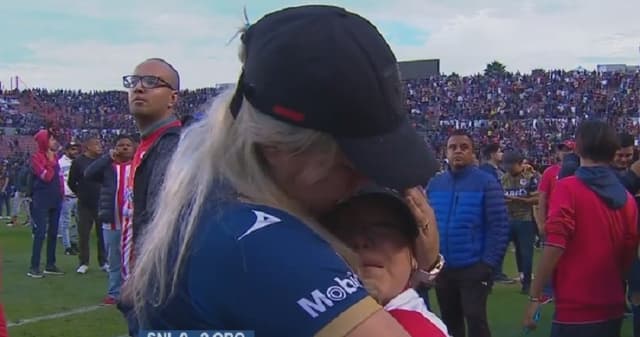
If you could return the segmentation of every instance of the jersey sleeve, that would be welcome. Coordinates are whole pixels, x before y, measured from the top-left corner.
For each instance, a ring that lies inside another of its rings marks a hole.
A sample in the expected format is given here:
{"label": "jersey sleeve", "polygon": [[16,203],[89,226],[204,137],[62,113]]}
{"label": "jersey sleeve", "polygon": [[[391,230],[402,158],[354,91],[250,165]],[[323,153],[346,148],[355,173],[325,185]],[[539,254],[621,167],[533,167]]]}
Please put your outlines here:
{"label": "jersey sleeve", "polygon": [[545,233],[546,241],[545,245],[553,246],[564,249],[569,241],[571,240],[575,231],[575,206],[573,203],[573,198],[566,182],[562,181],[557,184],[549,202],[550,208],[545,227]]}
{"label": "jersey sleeve", "polygon": [[415,311],[398,309],[388,310],[388,313],[409,333],[411,337],[448,337],[447,332],[426,318],[420,313]]}
{"label": "jersey sleeve", "polygon": [[276,211],[252,209],[237,216],[223,219],[220,225],[225,231],[223,240],[219,236],[214,245],[207,244],[198,250],[209,250],[202,254],[193,255],[189,268],[189,289],[195,305],[204,316],[217,317],[224,322],[224,329],[254,330],[257,336],[270,337],[343,336],[375,312],[382,309],[367,293],[360,281],[343,260],[328,244],[301,222],[290,216]]}

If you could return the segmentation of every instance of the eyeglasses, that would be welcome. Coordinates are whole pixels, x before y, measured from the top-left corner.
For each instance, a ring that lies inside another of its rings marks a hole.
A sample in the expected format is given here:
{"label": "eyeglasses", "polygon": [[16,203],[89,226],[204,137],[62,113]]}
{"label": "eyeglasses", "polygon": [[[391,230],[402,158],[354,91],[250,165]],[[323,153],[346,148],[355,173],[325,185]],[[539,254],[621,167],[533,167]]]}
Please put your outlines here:
{"label": "eyeglasses", "polygon": [[127,75],[123,77],[123,86],[128,89],[136,87],[140,83],[143,88],[148,89],[153,89],[157,88],[164,87],[174,90],[173,86],[166,81],[159,77],[151,75],[140,76],[138,75]]}

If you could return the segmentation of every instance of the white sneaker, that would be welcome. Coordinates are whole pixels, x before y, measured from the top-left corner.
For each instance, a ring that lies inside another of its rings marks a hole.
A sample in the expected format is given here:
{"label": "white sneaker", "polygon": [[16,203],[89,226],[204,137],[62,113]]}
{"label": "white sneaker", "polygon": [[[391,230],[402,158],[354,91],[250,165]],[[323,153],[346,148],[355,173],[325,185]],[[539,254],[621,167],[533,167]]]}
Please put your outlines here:
{"label": "white sneaker", "polygon": [[108,272],[109,270],[109,265],[110,264],[106,263],[105,264],[101,266],[101,268],[104,272]]}
{"label": "white sneaker", "polygon": [[77,272],[77,273],[82,274],[86,274],[86,273],[88,270],[88,266],[86,265],[82,265],[78,267]]}

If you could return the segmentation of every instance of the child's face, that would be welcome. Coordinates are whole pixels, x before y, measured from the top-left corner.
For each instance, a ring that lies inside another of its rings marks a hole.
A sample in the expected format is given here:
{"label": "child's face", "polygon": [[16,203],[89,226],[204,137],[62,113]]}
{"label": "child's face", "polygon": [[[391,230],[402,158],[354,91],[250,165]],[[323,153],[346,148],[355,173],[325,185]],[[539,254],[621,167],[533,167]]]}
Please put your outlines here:
{"label": "child's face", "polygon": [[368,204],[363,201],[352,205],[342,211],[337,224],[333,224],[336,229],[335,234],[358,254],[362,264],[359,270],[359,277],[367,282],[367,286],[375,292],[374,296],[384,305],[407,288],[412,271],[413,256],[410,242],[405,237],[400,230],[405,224],[400,224],[397,219],[390,210]]}

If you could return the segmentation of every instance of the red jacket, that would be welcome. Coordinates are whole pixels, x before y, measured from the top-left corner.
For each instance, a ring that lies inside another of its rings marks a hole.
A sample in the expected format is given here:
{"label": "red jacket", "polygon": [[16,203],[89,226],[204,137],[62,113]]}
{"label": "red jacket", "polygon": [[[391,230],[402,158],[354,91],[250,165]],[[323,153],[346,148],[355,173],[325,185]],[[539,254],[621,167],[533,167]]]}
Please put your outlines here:
{"label": "red jacket", "polygon": [[49,183],[54,179],[59,179],[59,185],[60,195],[64,197],[64,186],[65,182],[62,174],[60,174],[60,170],[57,155],[51,160],[46,156],[49,149],[49,132],[46,130],[39,130],[34,137],[34,138],[38,146],[38,151],[31,156],[31,168],[34,175],[45,183]]}
{"label": "red jacket", "polygon": [[622,207],[617,209],[611,208],[578,177],[573,176],[558,180],[554,190],[551,195],[549,213],[545,227],[547,245],[563,248],[564,251],[555,268],[553,276],[553,283],[556,308],[556,321],[562,323],[591,323],[620,318],[624,316],[625,293],[623,286],[623,279],[635,256],[638,242],[638,231],[637,227],[638,211],[634,198],[627,192],[626,201]]}

